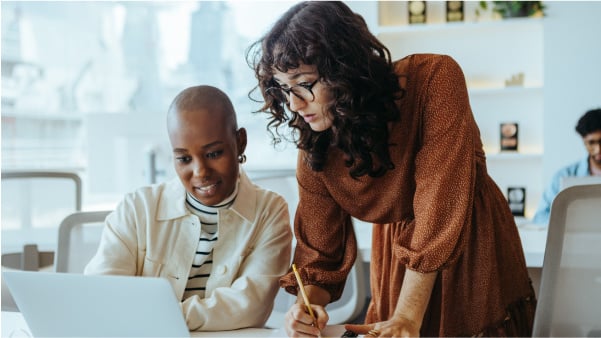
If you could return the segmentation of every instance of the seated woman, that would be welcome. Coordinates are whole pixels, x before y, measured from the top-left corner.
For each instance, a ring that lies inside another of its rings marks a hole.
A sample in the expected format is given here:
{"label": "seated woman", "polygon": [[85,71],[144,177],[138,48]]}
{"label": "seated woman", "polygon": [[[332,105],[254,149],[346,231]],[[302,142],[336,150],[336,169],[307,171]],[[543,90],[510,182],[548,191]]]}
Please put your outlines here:
{"label": "seated woman", "polygon": [[244,153],[247,141],[245,128],[237,128],[236,115],[231,101],[221,90],[207,85],[187,88],[175,98],[168,112],[167,126],[175,163],[175,170],[179,177],[166,182],[141,188],[129,194],[107,218],[99,249],[85,269],[85,274],[106,274],[162,277],[168,279],[182,305],[183,314],[190,330],[228,330],[246,327],[262,327],[269,317],[278,288],[278,279],[287,272],[290,263],[291,233],[288,209],[285,200],[275,193],[262,189],[251,182],[239,165],[246,160]]}

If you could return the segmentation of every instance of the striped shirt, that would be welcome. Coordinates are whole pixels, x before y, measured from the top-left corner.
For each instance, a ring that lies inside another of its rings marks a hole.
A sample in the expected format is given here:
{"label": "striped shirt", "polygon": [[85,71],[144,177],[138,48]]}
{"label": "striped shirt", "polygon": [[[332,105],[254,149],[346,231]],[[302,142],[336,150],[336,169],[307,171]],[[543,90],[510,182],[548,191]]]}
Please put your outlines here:
{"label": "striped shirt", "polygon": [[234,202],[238,192],[238,183],[235,190],[228,198],[218,205],[211,206],[207,206],[203,204],[192,195],[187,192],[186,201],[186,206],[192,213],[199,217],[201,225],[201,231],[196,253],[190,271],[183,298],[186,299],[193,295],[197,295],[201,298],[205,298],[206,285],[211,273],[213,262],[213,249],[218,240],[218,213],[219,209],[228,209]]}

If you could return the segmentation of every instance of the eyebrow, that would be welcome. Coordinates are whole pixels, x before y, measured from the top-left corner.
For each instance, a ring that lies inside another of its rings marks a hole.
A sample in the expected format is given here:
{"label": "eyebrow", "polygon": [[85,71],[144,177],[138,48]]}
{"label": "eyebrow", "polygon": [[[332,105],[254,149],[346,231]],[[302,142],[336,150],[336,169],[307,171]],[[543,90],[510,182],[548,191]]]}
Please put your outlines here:
{"label": "eyebrow", "polygon": [[[289,77],[290,80],[295,80],[301,76],[306,75],[311,75],[316,74],[316,71],[312,70],[314,71],[310,71],[300,72],[295,74]],[[283,81],[275,76],[273,78],[278,82],[279,82]]]}
{"label": "eyebrow", "polygon": [[[222,141],[216,141],[211,143],[210,143],[203,146],[201,148],[205,149],[213,147],[219,145],[226,143]],[[187,153],[188,151],[187,149],[183,148],[174,148],[173,151],[175,153]]]}

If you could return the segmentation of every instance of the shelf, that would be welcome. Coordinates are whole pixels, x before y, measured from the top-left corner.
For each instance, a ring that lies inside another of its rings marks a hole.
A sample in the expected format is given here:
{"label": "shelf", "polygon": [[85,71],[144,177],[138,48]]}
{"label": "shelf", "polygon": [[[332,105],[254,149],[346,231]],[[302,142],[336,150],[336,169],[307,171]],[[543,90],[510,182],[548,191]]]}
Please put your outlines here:
{"label": "shelf", "polygon": [[486,152],[486,156],[487,160],[542,160],[542,156],[543,156],[542,152],[500,152]]}
{"label": "shelf", "polygon": [[543,87],[542,84],[535,84],[523,86],[509,86],[505,87],[495,86],[486,87],[482,86],[473,87],[468,85],[469,96],[476,95],[495,95],[518,94],[534,94],[538,93],[542,94]]}
{"label": "shelf", "polygon": [[2,120],[8,119],[15,120],[46,121],[70,121],[82,123],[83,117],[82,115],[62,114],[51,114],[27,113],[29,112],[19,113],[10,112],[8,113],[2,112]]}
{"label": "shelf", "polygon": [[377,35],[412,33],[420,32],[429,33],[452,33],[463,32],[467,30],[498,29],[505,29],[509,28],[514,29],[528,29],[534,26],[541,25],[543,19],[539,18],[510,18],[512,19],[475,21],[465,22],[448,22],[406,25],[382,26],[377,26]]}

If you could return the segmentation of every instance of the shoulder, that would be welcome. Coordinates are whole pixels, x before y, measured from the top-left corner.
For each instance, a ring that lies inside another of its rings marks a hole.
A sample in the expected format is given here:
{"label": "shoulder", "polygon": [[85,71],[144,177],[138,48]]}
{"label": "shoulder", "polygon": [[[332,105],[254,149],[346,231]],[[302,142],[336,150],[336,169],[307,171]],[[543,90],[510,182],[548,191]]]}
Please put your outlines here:
{"label": "shoulder", "polygon": [[573,162],[567,165],[560,168],[555,174],[556,177],[573,176],[575,176],[580,170],[583,166],[586,170],[588,167],[588,161],[586,160],[578,160],[580,161]]}
{"label": "shoulder", "polygon": [[282,210],[287,209],[287,204],[284,198],[279,194],[268,189],[265,189],[255,182],[251,181],[246,174],[242,170],[241,175],[241,182],[239,194],[238,196],[244,196],[244,198],[237,198],[232,208],[237,212],[247,219],[251,220],[257,217],[263,217],[265,214],[272,213],[277,210]]}
{"label": "shoulder", "polygon": [[412,54],[394,62],[394,68],[396,73],[400,75],[407,74],[426,74],[438,70],[460,70],[459,64],[451,56],[442,54]]}
{"label": "shoulder", "polygon": [[576,162],[570,164],[562,168],[557,172],[557,176],[561,177],[566,176],[586,176],[589,174],[589,170],[588,155],[586,157]]}
{"label": "shoulder", "polygon": [[176,212],[180,214],[184,207],[185,195],[185,190],[178,178],[175,178],[168,181],[156,184],[140,187],[124,195],[124,198],[117,208],[132,214],[153,213],[157,210],[169,210],[170,214]]}
{"label": "shoulder", "polygon": [[282,195],[267,188],[262,187],[260,181],[258,182],[253,182],[253,188],[257,197],[258,202],[266,207],[271,207],[278,206],[287,205],[285,198]]}
{"label": "shoulder", "polygon": [[168,181],[146,186],[140,187],[129,193],[125,195],[126,199],[134,200],[138,203],[152,203],[162,198],[163,196],[167,197],[172,196],[179,196],[183,194],[184,190],[179,179],[175,178]]}
{"label": "shoulder", "polygon": [[287,234],[291,231],[290,222],[290,217],[288,204],[283,196],[267,188],[260,186],[260,182],[255,183],[248,180],[249,189],[255,197],[253,203],[253,198],[248,198],[247,201],[236,206],[236,211],[249,220],[251,220],[255,227],[264,230],[264,236],[270,237],[279,236],[283,233]]}
{"label": "shoulder", "polygon": [[[459,65],[451,56],[439,54],[412,54],[395,62],[394,66],[395,72],[401,80],[401,86],[415,93],[430,93],[433,91],[441,91],[453,92],[466,86],[464,73]],[[402,85],[406,82],[406,86]],[[465,93],[467,96],[467,89]]]}

